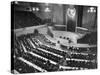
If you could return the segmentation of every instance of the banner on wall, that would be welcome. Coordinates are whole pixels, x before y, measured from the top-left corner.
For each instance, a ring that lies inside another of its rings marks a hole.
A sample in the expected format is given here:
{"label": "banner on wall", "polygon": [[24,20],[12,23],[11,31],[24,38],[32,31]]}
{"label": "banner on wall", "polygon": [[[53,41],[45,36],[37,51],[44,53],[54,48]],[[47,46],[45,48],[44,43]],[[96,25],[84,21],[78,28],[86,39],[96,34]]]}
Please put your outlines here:
{"label": "banner on wall", "polygon": [[66,12],[67,16],[67,31],[75,32],[76,24],[76,17],[75,19],[76,15],[76,10],[74,6],[72,5],[71,4],[67,10],[67,14]]}

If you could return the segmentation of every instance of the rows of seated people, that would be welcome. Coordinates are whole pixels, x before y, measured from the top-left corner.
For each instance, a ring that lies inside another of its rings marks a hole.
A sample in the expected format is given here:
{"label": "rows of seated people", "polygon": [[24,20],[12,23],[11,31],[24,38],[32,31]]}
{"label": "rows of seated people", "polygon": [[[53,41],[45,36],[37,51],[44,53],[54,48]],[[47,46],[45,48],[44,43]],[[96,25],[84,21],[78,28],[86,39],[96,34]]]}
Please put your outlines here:
{"label": "rows of seated people", "polygon": [[[94,65],[90,62],[81,61],[79,62],[80,61],[71,60],[66,62],[68,63],[68,62],[70,63],[66,66],[70,65],[68,66],[72,66],[71,65],[75,67],[75,66],[80,67],[82,67],[87,68],[85,67],[89,68],[93,68],[94,67],[90,65]],[[73,53],[72,55],[71,53],[71,58],[76,59],[90,60],[92,60],[96,58],[96,56],[91,54],[83,55],[80,53]],[[43,48],[45,50],[51,51],[51,52],[64,56],[69,54],[66,52],[57,50],[50,47],[49,47],[42,45],[41,48]],[[70,58],[70,56],[67,56],[67,58]],[[76,65],[75,63],[76,61]],[[73,64],[72,65],[72,63],[73,63]]]}
{"label": "rows of seated people", "polygon": [[[81,54],[83,53],[72,53],[71,56],[71,58],[84,59],[91,60],[97,57],[96,56],[96,55],[91,54],[83,55]],[[52,52],[63,56],[67,55],[67,52],[62,51],[54,49],[54,48],[43,45],[39,46],[45,50],[51,51]],[[75,52],[75,51],[74,50],[74,52]]]}
{"label": "rows of seated people", "polygon": [[[52,64],[50,63],[45,64],[47,62],[42,59],[38,58],[29,54],[26,54],[26,53],[25,54],[23,50],[21,51],[21,49],[20,50],[18,50],[19,48],[18,46],[15,49],[17,49],[17,51],[19,51],[19,52],[16,52],[16,50],[15,51],[16,53],[15,54],[17,57],[22,57],[25,58],[27,60],[43,68],[45,68],[47,71],[51,71],[52,70],[52,71],[55,71],[55,69],[58,69],[58,66],[55,65],[55,66]],[[57,58],[53,56],[53,58],[52,55],[51,56],[49,54],[46,53],[41,51],[38,51],[38,49],[36,50],[34,48],[30,48],[30,45],[28,44],[27,40],[24,39],[20,39],[20,41],[19,40],[16,41],[18,44],[17,45],[21,46],[21,44],[23,42],[24,46],[26,49],[29,50],[35,53],[39,54],[38,54],[48,58],[49,59],[50,57],[52,57],[52,60],[56,60],[57,61]],[[47,67],[49,66],[50,68]],[[18,43],[19,41],[20,43]],[[34,59],[33,61],[32,59]],[[50,68],[52,68],[51,70]],[[51,67],[50,66],[51,65]],[[20,44],[20,45],[19,44]],[[55,59],[54,58],[55,58]],[[52,67],[53,67],[53,68]]]}
{"label": "rows of seated people", "polygon": [[60,45],[62,49],[67,49],[71,51],[82,52],[88,52],[86,51],[96,52],[97,48],[98,47],[84,47],[86,48],[82,47],[78,47],[70,46],[65,46],[61,44],[62,45]]}
{"label": "rows of seated people", "polygon": [[[40,72],[40,71],[36,69],[33,67],[32,67],[21,61],[16,58],[14,60],[15,64],[14,62],[14,69],[18,71],[20,73],[29,73],[36,72]],[[26,67],[26,68],[25,69],[25,67]]]}
{"label": "rows of seated people", "polygon": [[72,66],[77,67],[79,67],[82,68],[80,67],[85,68],[91,69],[94,68],[96,65],[95,64],[91,62],[86,62],[80,61],[70,60],[72,61],[67,61],[67,66],[69,66],[74,67]]}
{"label": "rows of seated people", "polygon": [[[48,47],[46,48],[46,45],[45,47],[47,51],[49,49],[49,50],[52,50],[53,52],[56,51],[56,50],[53,49],[53,48],[49,48]],[[85,50],[88,50],[84,48],[83,49],[82,48],[80,48],[80,51],[81,51],[81,49],[83,50],[84,49]],[[69,48],[70,50],[75,50],[70,48]],[[88,54],[88,58],[89,56],[93,56]],[[60,53],[65,54],[63,52]],[[77,49],[76,51],[78,51]],[[42,45],[43,48],[43,45]],[[40,47],[41,47],[41,46]],[[47,48],[48,48],[48,49]],[[57,51],[58,52],[58,51]]]}
{"label": "rows of seated people", "polygon": [[[26,38],[30,38],[30,39],[35,38],[41,41],[42,43],[54,46],[57,44],[50,41],[50,40],[46,38],[44,34],[38,33],[38,35],[35,34],[35,33],[31,33],[27,35],[22,35],[19,37],[17,37],[21,40],[26,37]],[[34,39],[34,40],[35,40],[36,39]]]}
{"label": "rows of seated people", "polygon": [[[15,44],[14,48],[15,47],[14,51],[15,49],[15,56],[17,57],[21,57],[30,62],[34,64],[35,64],[43,69],[47,70],[48,71],[58,71],[59,69],[59,65],[60,66],[59,62],[64,58],[65,58],[65,57],[71,59],[69,60],[66,59],[66,61],[67,65],[65,66],[74,67],[78,67],[78,69],[82,68],[86,68],[90,69],[98,67],[96,66],[96,62],[94,62],[90,61],[91,60],[93,60],[97,57],[92,55],[93,54],[83,55],[82,56],[81,52],[77,52],[76,50],[76,53],[67,52],[55,49],[51,47],[45,46],[47,45],[40,44],[40,41],[38,41],[38,37],[37,39],[34,35],[33,37],[34,34],[26,34],[28,35],[24,35],[17,37]],[[31,54],[29,53],[31,52],[42,57],[42,58],[38,57]],[[78,59],[89,60],[89,61],[81,61],[75,60],[73,59]],[[56,65],[50,62],[51,61],[53,61],[57,63]],[[72,48],[71,50],[71,48],[67,51],[72,50],[74,49]],[[59,55],[63,57],[58,57],[57,55]],[[45,60],[43,58],[49,59],[47,60]],[[61,71],[63,69],[61,68],[60,68]],[[44,39],[46,38],[44,37],[43,37]],[[34,69],[33,72],[35,72]],[[56,55],[54,55],[55,53]],[[63,70],[65,70],[64,68]],[[66,56],[67,54],[67,57]]]}

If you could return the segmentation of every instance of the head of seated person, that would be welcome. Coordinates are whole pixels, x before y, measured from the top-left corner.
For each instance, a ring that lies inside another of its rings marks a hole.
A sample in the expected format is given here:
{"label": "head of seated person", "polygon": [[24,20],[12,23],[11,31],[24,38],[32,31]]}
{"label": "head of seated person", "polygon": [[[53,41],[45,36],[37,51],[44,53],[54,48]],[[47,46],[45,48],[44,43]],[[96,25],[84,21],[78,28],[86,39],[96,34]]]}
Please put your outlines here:
{"label": "head of seated person", "polygon": [[36,28],[34,31],[35,36],[36,35],[40,34],[39,33],[39,32]]}
{"label": "head of seated person", "polygon": [[62,36],[59,37],[62,38]]}

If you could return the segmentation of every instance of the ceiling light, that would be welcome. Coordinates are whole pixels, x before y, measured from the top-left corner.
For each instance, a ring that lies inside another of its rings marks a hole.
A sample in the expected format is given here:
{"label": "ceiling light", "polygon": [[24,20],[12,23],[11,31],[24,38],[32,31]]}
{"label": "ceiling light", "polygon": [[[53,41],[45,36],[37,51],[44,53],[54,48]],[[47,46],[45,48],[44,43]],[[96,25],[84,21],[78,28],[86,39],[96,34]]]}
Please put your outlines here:
{"label": "ceiling light", "polygon": [[87,11],[88,13],[91,12],[91,13],[96,12],[96,9],[94,7],[90,7]]}
{"label": "ceiling light", "polygon": [[32,10],[35,11],[35,7],[33,7]]}
{"label": "ceiling light", "polygon": [[37,6],[36,11],[39,11],[39,8]]}
{"label": "ceiling light", "polygon": [[15,4],[18,4],[18,1],[15,1]]}
{"label": "ceiling light", "polygon": [[46,12],[50,12],[51,11],[50,8],[46,7],[44,11]]}

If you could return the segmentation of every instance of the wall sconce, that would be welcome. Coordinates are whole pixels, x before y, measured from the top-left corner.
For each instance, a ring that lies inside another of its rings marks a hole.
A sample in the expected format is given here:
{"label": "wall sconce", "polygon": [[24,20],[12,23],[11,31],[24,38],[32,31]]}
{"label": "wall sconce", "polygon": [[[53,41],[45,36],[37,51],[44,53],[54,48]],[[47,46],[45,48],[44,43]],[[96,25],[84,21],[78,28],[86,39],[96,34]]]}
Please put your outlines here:
{"label": "wall sconce", "polygon": [[18,4],[18,1],[15,1],[15,4]]}
{"label": "wall sconce", "polygon": [[36,11],[39,11],[39,8],[37,6]]}
{"label": "wall sconce", "polygon": [[33,7],[32,10],[35,11],[39,11],[39,8],[37,7]]}
{"label": "wall sconce", "polygon": [[32,10],[35,11],[35,7],[33,7]]}

